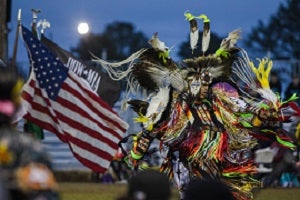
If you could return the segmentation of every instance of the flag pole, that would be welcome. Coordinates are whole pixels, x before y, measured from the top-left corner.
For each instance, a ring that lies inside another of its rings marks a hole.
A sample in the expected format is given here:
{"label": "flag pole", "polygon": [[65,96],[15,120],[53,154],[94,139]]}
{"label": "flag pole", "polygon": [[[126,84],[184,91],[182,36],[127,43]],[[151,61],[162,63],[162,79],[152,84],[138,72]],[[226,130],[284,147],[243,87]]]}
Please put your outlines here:
{"label": "flag pole", "polygon": [[21,9],[19,9],[18,12],[18,16],[17,18],[18,22],[16,32],[14,44],[13,54],[12,61],[12,66],[15,67],[17,66],[15,66],[16,64],[16,60],[18,47],[18,43],[19,33],[21,25]]}

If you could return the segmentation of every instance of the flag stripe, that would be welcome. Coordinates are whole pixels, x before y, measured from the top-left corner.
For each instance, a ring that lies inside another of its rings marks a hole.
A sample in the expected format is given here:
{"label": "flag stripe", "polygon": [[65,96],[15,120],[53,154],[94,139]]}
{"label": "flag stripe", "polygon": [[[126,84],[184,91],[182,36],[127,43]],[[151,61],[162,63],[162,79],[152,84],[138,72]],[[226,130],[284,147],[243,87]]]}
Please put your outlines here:
{"label": "flag stripe", "polygon": [[[92,135],[97,138],[102,140],[102,139],[107,141],[110,140],[115,142],[122,138],[121,137],[121,136],[116,134],[114,130],[103,126],[103,124],[102,124],[94,118],[90,118],[90,122],[85,120],[88,117],[85,111],[77,107],[76,107],[72,110],[67,110],[63,113],[57,113],[57,114],[61,121],[68,123],[72,126],[76,126],[75,122],[76,123],[79,123],[83,121],[77,121],[81,119],[84,121],[86,121],[85,124],[90,124],[90,126],[86,126],[82,125],[81,127],[77,127],[84,132],[86,128],[87,134]],[[61,104],[56,106],[59,108],[62,107],[66,107],[70,106],[71,109],[73,104],[73,103],[62,101],[62,100],[58,98],[57,102]],[[108,135],[103,134],[101,135],[97,134],[97,130],[99,130],[99,129],[104,133],[108,133],[108,134]],[[72,118],[68,117],[72,115]],[[112,134],[109,134],[111,131]],[[81,118],[84,117],[83,119]]]}
{"label": "flag stripe", "polygon": [[[97,148],[92,146],[89,144],[79,139],[73,137],[69,134],[67,132],[64,136],[64,141],[66,138],[69,142],[72,152],[76,152],[81,155],[84,154],[88,154],[85,152],[87,149],[90,153],[90,157],[92,155],[91,153],[97,154],[101,154],[103,159],[99,158],[93,160],[95,161],[100,161],[99,164],[102,165],[101,163],[106,162],[105,159],[109,160],[110,159],[111,161],[112,155]],[[37,124],[39,124],[46,128],[48,130],[53,132],[54,133],[57,131],[51,124],[44,121],[39,120],[38,118],[34,118],[29,114],[28,113],[26,118]],[[81,149],[86,149],[85,151],[81,151],[83,150]],[[80,152],[77,151],[81,150]],[[115,151],[110,152],[113,153],[113,152]]]}
{"label": "flag stripe", "polygon": [[[72,137],[70,134],[68,134],[66,135],[74,152],[79,153],[80,151],[80,155],[83,155],[88,153],[96,158],[92,159],[95,163],[98,159],[99,160],[99,164],[102,164],[108,160],[112,158],[112,155],[98,148],[94,147],[91,145],[77,138]],[[100,153],[101,157],[97,157]],[[105,167],[105,164],[104,165]]]}
{"label": "flag stripe", "polygon": [[[49,100],[44,98],[43,97],[42,91],[38,88],[36,86],[36,82],[31,76],[34,76],[31,74],[30,77],[29,81],[30,80],[28,88],[25,84],[23,91],[23,95],[22,93],[23,98],[26,98],[23,100],[27,100],[27,109],[31,111],[31,112],[35,112],[36,118],[40,119],[44,119],[51,122],[52,124],[56,129],[55,133],[62,135],[63,135],[63,131],[57,126],[58,122],[56,118],[52,116],[50,107],[50,102],[46,101]],[[34,111],[38,111],[37,113]]]}
{"label": "flag stripe", "polygon": [[[77,133],[76,136],[82,140],[86,140],[86,141],[89,146],[88,142],[94,142],[93,146],[102,147],[103,149],[107,149],[109,153],[113,153],[115,151],[114,150],[110,148],[116,148],[117,146],[117,141],[113,142],[100,136],[96,132],[92,130],[87,128],[81,127],[77,130],[72,127],[72,125],[75,126],[77,122],[64,116],[61,116],[61,121],[59,122],[62,127],[66,130],[68,130],[74,134],[67,133],[74,136],[75,133]],[[39,120],[39,118],[44,119],[48,119],[46,120],[52,122],[54,121],[52,117],[48,117],[50,116],[46,106],[42,106],[42,103],[43,99],[38,96],[36,96],[35,101],[40,103],[32,103],[31,106],[34,110],[31,112],[34,112],[34,115],[40,117],[36,120]],[[57,131],[51,124],[47,123],[43,123],[43,127],[44,126],[50,127],[50,131],[54,131],[54,129],[56,133]],[[25,97],[30,97],[27,93],[23,93],[23,99],[28,99]],[[87,137],[85,134],[91,135],[92,137]],[[100,140],[93,140],[93,137],[97,138]],[[40,92],[37,88],[36,90],[37,90],[39,94]],[[109,147],[108,145],[109,144],[113,147]],[[81,132],[77,131],[81,129]],[[40,122],[38,121],[38,123],[42,123]],[[66,121],[66,123],[62,122]],[[103,142],[98,142],[101,141]]]}
{"label": "flag stripe", "polygon": [[95,160],[95,163],[92,159],[85,159],[87,158],[85,154],[85,157],[83,157],[77,154],[76,152],[72,151],[76,159],[79,161],[85,166],[91,169],[98,169],[99,172],[103,172],[107,170],[105,169],[108,167],[104,167],[98,164],[98,162],[96,162],[98,160]]}
{"label": "flag stripe", "polygon": [[[31,107],[35,110],[31,112],[33,112],[37,111],[41,113],[35,113],[35,115],[38,115],[40,119],[41,118],[47,118],[47,122],[49,120],[53,122],[53,117],[49,117],[47,116],[51,116],[47,106],[42,106],[43,98],[40,98],[41,92],[39,89],[35,89],[37,95],[35,97],[35,102],[31,103]],[[116,138],[112,138],[113,142],[108,139],[104,137],[88,127],[80,126],[82,127],[78,127],[78,130],[81,130],[81,134],[87,134],[91,136],[99,139],[99,141],[103,141],[105,143],[103,144],[108,144],[112,146],[112,148],[116,148],[116,146],[118,141]],[[75,133],[76,129],[71,128],[77,125],[75,124],[80,122],[79,121],[75,121],[60,113],[56,113],[59,115],[60,121],[59,123],[67,130],[73,130],[71,131]],[[23,98],[27,100],[28,101],[30,97],[25,91],[23,94]],[[73,116],[73,119],[75,114],[77,113],[70,113],[66,110],[65,110],[67,114],[69,114],[69,116]],[[34,81],[31,81],[30,85],[34,85]],[[90,141],[95,141],[90,138],[89,137]],[[57,106],[60,110],[64,108],[61,108]],[[109,132],[106,132],[107,135],[109,135]],[[77,137],[80,137],[79,133]],[[96,144],[99,145],[104,145],[102,144]],[[53,132],[53,128],[51,128],[52,130]],[[46,115],[43,114],[45,113]],[[64,122],[66,123],[61,123]],[[110,147],[105,147],[108,148]]]}
{"label": "flag stripe", "polygon": [[64,135],[57,134],[56,133],[57,131],[51,123],[47,123],[43,118],[43,120],[39,120],[42,119],[37,117],[39,115],[30,114],[32,113],[26,113],[28,114],[24,115],[24,118],[40,126],[41,127],[45,128],[44,129],[56,134],[57,135],[62,142],[67,142],[63,136]]}
{"label": "flag stripe", "polygon": [[[97,109],[92,111],[94,112],[103,113],[101,116],[102,119],[113,124],[119,129],[123,132],[126,131],[126,130],[128,127],[127,123],[120,119],[114,111],[110,108],[109,108],[108,104],[103,101],[98,97],[96,93],[92,92],[89,92],[86,87],[83,87],[84,84],[78,84],[78,81],[74,80],[75,77],[78,78],[73,72],[69,72],[70,76],[70,79],[66,81],[68,81],[72,80],[74,84],[74,86],[79,88],[87,94],[89,98],[93,100],[93,102],[97,102],[98,103],[94,103],[92,108],[94,107]],[[78,95],[78,89],[77,91],[72,88],[69,87],[68,90],[73,90],[72,94],[73,93],[77,95]],[[85,105],[91,106],[90,102],[86,101],[83,102],[87,104]],[[117,119],[112,120],[113,117],[117,117]],[[69,84],[70,86],[73,85],[70,81]]]}
{"label": "flag stripe", "polygon": [[[27,119],[49,131],[55,133],[63,142],[67,142],[67,140],[65,139],[63,134],[59,132],[55,121],[51,115],[45,102],[41,96],[41,92],[39,88],[34,87],[36,81],[32,80],[31,80],[29,84],[30,85],[26,84],[23,88],[22,99],[23,97],[23,107],[26,107],[24,108],[31,111],[27,112],[24,118]],[[32,92],[35,95],[31,95]]]}
{"label": "flag stripe", "polygon": [[[117,147],[117,144],[98,134],[97,133],[97,132],[92,130],[87,127],[82,126],[74,128],[72,128],[78,124],[79,123],[75,121],[70,118],[67,117],[62,115],[63,114],[58,114],[58,116],[60,119],[60,124],[65,130],[68,130],[68,132],[66,131],[65,132],[75,137],[79,138],[83,141],[90,142],[88,141],[95,143],[95,145],[101,145],[100,147],[103,145],[108,149]],[[99,140],[92,140],[93,138],[97,139]]]}
{"label": "flag stripe", "polygon": [[[100,128],[107,131],[110,130],[112,134],[116,137],[120,137],[120,133],[124,132],[118,128],[120,127],[114,125],[111,120],[106,120],[102,118],[105,116],[101,110],[98,110],[88,101],[92,101],[92,99],[87,99],[80,94],[79,94],[67,85],[63,85],[62,88],[65,92],[64,96],[68,95],[72,95],[74,99],[73,100],[75,101],[69,102],[71,101],[67,101],[60,96],[59,95],[56,102],[69,109],[77,112],[85,118],[92,121],[97,124]],[[81,103],[77,103],[77,107],[73,102],[79,102]],[[91,111],[94,115],[92,116],[90,115]]]}

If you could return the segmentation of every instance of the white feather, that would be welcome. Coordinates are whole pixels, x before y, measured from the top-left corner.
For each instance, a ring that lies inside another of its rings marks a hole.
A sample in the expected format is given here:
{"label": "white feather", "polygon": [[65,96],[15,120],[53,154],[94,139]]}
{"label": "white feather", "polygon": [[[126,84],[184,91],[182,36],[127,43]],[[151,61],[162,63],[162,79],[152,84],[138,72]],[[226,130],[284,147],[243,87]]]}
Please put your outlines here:
{"label": "white feather", "polygon": [[193,31],[191,31],[190,34],[190,46],[192,50],[192,51],[197,48],[198,41],[199,37],[199,31],[197,30]]}
{"label": "white feather", "polygon": [[239,29],[235,29],[237,30],[234,30],[228,34],[228,37],[223,39],[221,43],[220,47],[227,49],[228,48],[234,47],[237,42],[238,39],[241,38],[241,30]]}
{"label": "white feather", "polygon": [[258,88],[256,91],[265,99],[271,102],[275,105],[278,101],[277,95],[269,88]]}
{"label": "white feather", "polygon": [[209,46],[210,42],[210,31],[209,29],[207,33],[203,33],[202,42],[202,51],[205,52],[206,52]]}
{"label": "white feather", "polygon": [[149,121],[144,123],[143,125],[144,127],[148,127],[150,123],[154,123],[154,124],[160,120],[161,116],[167,105],[169,100],[169,91],[170,91],[169,87],[163,87],[165,88],[160,88],[158,92],[153,95],[149,102],[149,105],[147,109],[146,116],[147,117],[150,119]]}
{"label": "white feather", "polygon": [[152,37],[148,42],[154,49],[160,51],[165,52],[169,49],[165,44],[165,43],[161,41],[158,37],[158,33],[154,33]]}

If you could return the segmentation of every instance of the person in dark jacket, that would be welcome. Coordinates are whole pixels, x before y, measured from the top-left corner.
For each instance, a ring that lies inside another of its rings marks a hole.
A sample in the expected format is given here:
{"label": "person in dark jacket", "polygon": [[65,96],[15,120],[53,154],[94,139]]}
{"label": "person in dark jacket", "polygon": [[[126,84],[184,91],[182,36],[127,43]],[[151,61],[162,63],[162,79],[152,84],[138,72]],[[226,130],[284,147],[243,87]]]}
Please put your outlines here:
{"label": "person in dark jacket", "polygon": [[193,178],[189,183],[185,192],[185,199],[183,200],[235,200],[235,199],[228,185],[227,185],[223,182],[219,180],[213,179],[207,179]]}
{"label": "person in dark jacket", "polygon": [[[288,99],[294,94],[296,94],[299,98],[300,94],[300,78],[298,74],[294,74],[292,77],[292,81],[288,86],[285,92],[284,98],[287,99]],[[298,100],[297,98],[297,103],[300,104],[300,97]]]}
{"label": "person in dark jacket", "polygon": [[17,112],[20,106],[21,102],[20,96],[23,82],[18,75],[15,67],[9,66],[2,62],[0,62],[0,176],[3,182],[1,190],[7,191],[8,200],[35,200],[39,199],[52,200],[57,200],[59,197],[57,190],[57,184],[51,166],[51,161],[50,157],[43,147],[39,140],[35,139],[32,137],[17,130],[12,123],[14,116]]}
{"label": "person in dark jacket", "polygon": [[165,174],[153,169],[146,169],[142,171],[140,171],[135,175],[132,176],[129,180],[127,192],[127,194],[116,199],[119,200],[166,200],[170,199],[171,195],[171,188],[168,176]]}
{"label": "person in dark jacket", "polygon": [[271,71],[270,75],[270,79],[269,82],[271,90],[276,94],[277,94],[281,95],[282,91],[282,88],[280,80],[278,75],[276,71]]}

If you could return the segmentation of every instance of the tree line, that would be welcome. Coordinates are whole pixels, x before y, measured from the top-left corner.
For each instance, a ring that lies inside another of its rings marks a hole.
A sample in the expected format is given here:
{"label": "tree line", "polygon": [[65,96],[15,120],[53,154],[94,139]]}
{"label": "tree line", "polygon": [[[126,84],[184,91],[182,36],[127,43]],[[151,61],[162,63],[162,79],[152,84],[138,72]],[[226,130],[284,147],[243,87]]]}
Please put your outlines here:
{"label": "tree line", "polygon": [[[284,58],[291,59],[300,59],[300,0],[287,0],[283,3],[281,3],[277,11],[271,16],[267,22],[259,20],[256,26],[254,26],[250,32],[242,41],[247,51],[254,52],[262,57],[267,55],[271,55],[271,59],[280,59]],[[103,33],[90,33],[84,37],[81,38],[76,46],[71,48],[71,51],[81,59],[86,60],[90,60],[92,53],[98,57],[102,57],[105,53],[105,59],[110,60],[121,60],[126,58],[139,49],[147,47],[148,41],[149,40],[143,32],[137,31],[132,23],[126,22],[114,22],[107,25]],[[179,47],[178,55],[177,56],[182,59],[192,57],[196,55],[200,55],[200,48],[192,54],[189,45],[189,40],[187,36],[187,40],[182,42]],[[212,53],[217,50],[223,37],[221,37],[212,31],[210,46],[207,53]],[[200,31],[199,34],[203,35]]]}

